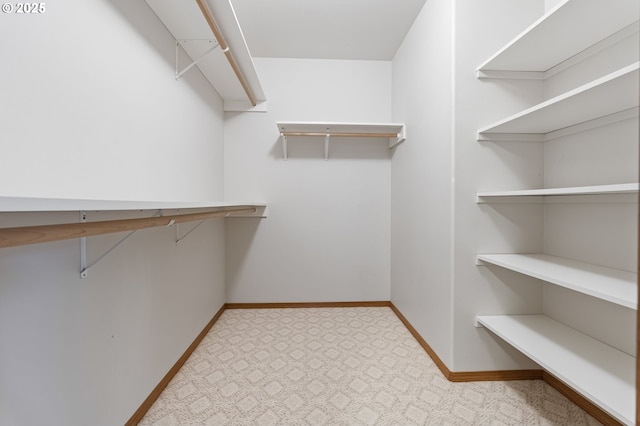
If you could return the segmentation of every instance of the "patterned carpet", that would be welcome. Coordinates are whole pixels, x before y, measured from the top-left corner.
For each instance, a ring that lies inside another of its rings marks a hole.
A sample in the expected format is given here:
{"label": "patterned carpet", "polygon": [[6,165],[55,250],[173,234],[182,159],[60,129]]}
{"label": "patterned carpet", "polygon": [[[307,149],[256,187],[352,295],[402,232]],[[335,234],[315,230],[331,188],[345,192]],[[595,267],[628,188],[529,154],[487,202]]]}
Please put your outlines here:
{"label": "patterned carpet", "polygon": [[597,421],[542,381],[475,382],[453,383],[446,380],[429,357],[390,309],[383,308],[309,308],[230,310],[225,312],[139,424],[146,425],[473,425],[600,425]]}

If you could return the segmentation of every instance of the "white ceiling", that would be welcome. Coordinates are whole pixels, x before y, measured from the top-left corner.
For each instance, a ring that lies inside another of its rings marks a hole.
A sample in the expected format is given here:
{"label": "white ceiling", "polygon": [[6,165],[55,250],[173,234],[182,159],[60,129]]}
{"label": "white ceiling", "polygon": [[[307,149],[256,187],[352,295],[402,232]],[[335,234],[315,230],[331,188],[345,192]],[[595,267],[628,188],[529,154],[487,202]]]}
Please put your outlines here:
{"label": "white ceiling", "polygon": [[385,60],[391,60],[426,0],[232,0],[232,4],[252,56],[257,57],[307,58],[332,59]]}

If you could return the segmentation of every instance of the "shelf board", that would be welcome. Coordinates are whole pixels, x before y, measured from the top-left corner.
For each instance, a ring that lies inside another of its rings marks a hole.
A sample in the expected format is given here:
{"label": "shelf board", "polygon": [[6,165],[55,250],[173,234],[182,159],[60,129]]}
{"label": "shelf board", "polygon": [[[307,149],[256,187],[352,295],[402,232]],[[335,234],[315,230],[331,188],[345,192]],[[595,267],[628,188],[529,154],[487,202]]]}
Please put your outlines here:
{"label": "shelf board", "polygon": [[476,321],[529,357],[547,371],[561,380],[624,424],[633,425],[635,417],[635,358],[625,353],[592,338],[543,315],[502,315],[498,316],[477,316]]}
{"label": "shelf board", "polygon": [[[195,1],[157,0],[147,0],[145,1],[192,60],[197,60],[212,46],[212,42],[217,43],[212,32]],[[207,4],[215,16],[216,20],[239,67],[243,72],[257,100],[263,103],[266,99],[253,63],[251,56],[232,6],[229,0],[217,1],[208,0]],[[246,95],[220,47],[208,54],[196,65],[222,98],[225,102],[225,110],[235,110],[240,109],[239,105],[245,105],[247,110],[252,108]],[[182,69],[189,64],[181,64]]]}
{"label": "shelf board", "polygon": [[[276,124],[282,137],[284,158],[287,159],[287,137],[291,136],[322,137],[350,137],[389,138],[389,148],[392,148],[405,140],[406,134],[405,124],[401,123],[367,123],[345,122],[277,122]],[[328,140],[325,139],[325,160],[328,159]]]}
{"label": "shelf board", "polygon": [[479,261],[492,264],[520,273],[603,300],[633,309],[637,309],[638,305],[637,274],[620,270],[542,254],[480,254],[476,257]]}
{"label": "shelf board", "polygon": [[529,134],[536,135],[545,134],[634,108],[640,104],[638,96],[639,86],[639,74],[640,63],[637,62],[600,78],[513,115],[478,130],[479,140],[490,138],[489,134]]}
{"label": "shelf board", "polygon": [[324,136],[327,134],[337,137],[343,136],[372,137],[380,137],[389,138],[391,147],[403,141],[405,137],[405,126],[401,123],[366,123],[344,122],[276,122],[278,129],[281,134],[297,134],[294,136]]}
{"label": "shelf board", "polygon": [[0,213],[9,212],[51,212],[74,211],[125,211],[158,210],[162,209],[171,210],[207,209],[231,207],[246,207],[266,208],[266,203],[242,202],[218,202],[214,201],[190,202],[156,201],[103,200],[93,199],[52,198],[28,197],[20,197],[0,196]]}
{"label": "shelf board", "polygon": [[593,186],[553,188],[522,190],[498,191],[477,192],[477,203],[487,202],[483,199],[494,197],[518,197],[541,196],[557,196],[580,195],[620,194],[639,193],[639,183],[628,183],[624,184],[601,185]]}
{"label": "shelf board", "polygon": [[619,31],[637,21],[640,14],[640,3],[636,0],[617,0],[614,5],[598,0],[564,0],[544,15],[478,67],[478,71],[499,70],[505,71],[544,72]]}

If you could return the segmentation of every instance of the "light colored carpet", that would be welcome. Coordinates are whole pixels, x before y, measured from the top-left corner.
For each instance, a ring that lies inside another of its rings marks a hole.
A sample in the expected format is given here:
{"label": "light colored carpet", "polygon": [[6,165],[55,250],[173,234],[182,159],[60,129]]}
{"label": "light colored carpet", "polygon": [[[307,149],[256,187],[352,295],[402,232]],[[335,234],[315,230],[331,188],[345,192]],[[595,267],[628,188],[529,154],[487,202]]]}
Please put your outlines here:
{"label": "light colored carpet", "polygon": [[391,310],[384,308],[308,308],[229,310],[225,312],[139,424],[146,425],[466,425],[600,425],[597,421],[542,381],[520,381],[452,383],[445,379],[430,358]]}

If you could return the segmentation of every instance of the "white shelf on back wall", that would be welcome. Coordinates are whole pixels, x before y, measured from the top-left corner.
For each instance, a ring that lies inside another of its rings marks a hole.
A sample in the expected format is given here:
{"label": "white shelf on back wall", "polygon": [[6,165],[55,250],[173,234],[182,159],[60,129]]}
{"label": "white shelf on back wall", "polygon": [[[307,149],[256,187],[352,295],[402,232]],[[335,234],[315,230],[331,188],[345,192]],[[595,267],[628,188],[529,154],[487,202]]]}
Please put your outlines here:
{"label": "white shelf on back wall", "polygon": [[545,141],[544,135],[604,117],[629,111],[633,113],[640,103],[638,95],[639,89],[639,75],[640,63],[637,62],[621,69],[560,95],[513,115],[505,118],[478,130],[478,140],[493,140],[496,133],[498,138],[502,138],[506,135],[516,135],[513,140],[519,140],[523,139]]}
{"label": "white shelf on back wall", "polygon": [[325,159],[328,159],[328,153],[329,141],[331,137],[351,137],[374,138],[387,138],[389,141],[389,148],[392,148],[405,140],[406,134],[405,125],[402,123],[364,123],[342,122],[277,122],[277,127],[282,139],[283,147],[283,153],[285,160],[288,156],[287,141],[287,137],[323,137],[325,144]]}
{"label": "white shelf on back wall", "polygon": [[476,260],[495,265],[563,287],[613,303],[633,309],[637,309],[638,303],[637,274],[630,272],[543,254],[479,254]]}
{"label": "white shelf on back wall", "polygon": [[499,315],[497,316],[477,316],[476,321],[529,357],[554,376],[585,396],[595,404],[624,424],[633,426],[635,417],[635,358],[631,356],[543,315]]}
{"label": "white shelf on back wall", "polygon": [[[613,36],[624,29],[634,25],[627,33],[637,32],[637,23],[640,12],[640,1],[617,1],[610,3],[599,0],[563,0],[477,68],[479,77],[500,77],[502,75],[494,71],[514,71],[518,73],[528,73],[527,78],[545,78],[544,73],[567,60]],[[510,77],[514,77],[513,72]]]}
{"label": "white shelf on back wall", "polygon": [[628,194],[639,193],[639,183],[620,184],[602,185],[575,187],[551,188],[523,190],[493,191],[477,192],[477,203],[484,203],[492,199],[504,198],[529,197],[559,196],[582,195],[595,195],[618,194]]}

